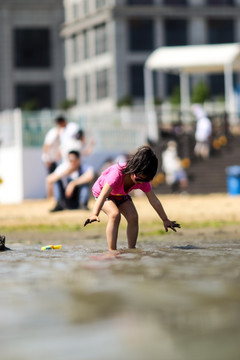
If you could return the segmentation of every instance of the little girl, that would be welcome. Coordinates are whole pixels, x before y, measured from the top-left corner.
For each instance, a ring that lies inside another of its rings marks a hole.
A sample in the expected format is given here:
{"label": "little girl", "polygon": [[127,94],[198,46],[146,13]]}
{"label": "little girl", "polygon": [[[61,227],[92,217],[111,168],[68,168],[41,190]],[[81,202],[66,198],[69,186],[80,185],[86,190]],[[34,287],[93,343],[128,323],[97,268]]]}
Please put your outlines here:
{"label": "little girl", "polygon": [[100,221],[98,216],[102,209],[108,217],[108,221],[106,231],[107,239],[109,250],[117,250],[117,244],[118,231],[121,218],[121,214],[127,219],[127,230],[128,248],[135,248],[137,240],[139,226],[138,223],[138,214],[130,196],[128,193],[135,189],[141,189],[146,195],[150,203],[162,220],[166,232],[169,228],[176,232],[175,227],[181,227],[174,221],[170,221],[167,216],[163,208],[161,203],[153,191],[150,182],[154,177],[157,171],[158,165],[158,159],[149,146],[142,146],[124,165],[115,164],[106,169],[97,180],[94,184],[92,190],[94,196],[96,200],[91,217],[85,221],[84,226],[95,221]]}

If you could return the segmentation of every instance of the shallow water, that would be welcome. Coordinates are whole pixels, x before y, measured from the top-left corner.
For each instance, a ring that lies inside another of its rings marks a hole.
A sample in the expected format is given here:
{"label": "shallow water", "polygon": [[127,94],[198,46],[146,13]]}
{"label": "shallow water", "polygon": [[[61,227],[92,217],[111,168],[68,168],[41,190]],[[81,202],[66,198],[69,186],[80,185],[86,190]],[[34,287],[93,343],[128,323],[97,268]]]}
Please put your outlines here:
{"label": "shallow water", "polygon": [[219,239],[216,233],[214,238],[206,239],[199,234],[186,242],[183,237],[165,241],[150,237],[138,243],[138,249],[131,251],[124,249],[125,243],[120,243],[121,250],[110,257],[106,250],[106,243],[95,239],[64,243],[61,250],[40,251],[42,244],[11,243],[12,250],[0,254],[0,337],[1,359],[8,360],[69,359],[119,360],[124,359],[149,360],[199,360],[238,360],[240,351],[240,269],[239,265],[240,249],[240,240],[238,236]]}

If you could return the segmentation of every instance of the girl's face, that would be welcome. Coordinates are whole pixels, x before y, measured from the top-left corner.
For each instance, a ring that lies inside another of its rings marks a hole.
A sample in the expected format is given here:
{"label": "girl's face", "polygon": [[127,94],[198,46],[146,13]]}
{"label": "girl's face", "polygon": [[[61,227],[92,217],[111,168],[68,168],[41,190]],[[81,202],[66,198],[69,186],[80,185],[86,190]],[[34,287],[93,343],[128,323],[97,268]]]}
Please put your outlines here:
{"label": "girl's face", "polygon": [[131,178],[134,183],[140,183],[149,182],[149,178],[148,180],[143,174],[131,174]]}

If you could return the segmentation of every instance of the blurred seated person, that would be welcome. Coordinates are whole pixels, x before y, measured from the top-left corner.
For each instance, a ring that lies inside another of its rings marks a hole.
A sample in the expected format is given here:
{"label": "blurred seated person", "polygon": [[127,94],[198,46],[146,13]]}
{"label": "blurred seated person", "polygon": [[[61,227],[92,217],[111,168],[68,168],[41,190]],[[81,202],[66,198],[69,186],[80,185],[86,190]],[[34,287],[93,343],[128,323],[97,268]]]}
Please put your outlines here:
{"label": "blurred seated person", "polygon": [[[66,209],[88,209],[89,193],[89,184],[93,181],[94,177],[94,171],[92,167],[88,165],[81,163],[81,157],[79,152],[73,150],[68,153],[68,162],[65,162],[58,166],[54,172],[48,175],[46,180],[48,197],[51,195],[52,191],[56,200],[56,204],[54,208],[49,212],[53,212],[60,211]],[[56,186],[60,181],[61,185]]]}
{"label": "blurred seated person", "polygon": [[188,182],[187,175],[182,165],[181,160],[178,155],[177,150],[177,144],[176,142],[171,140],[167,143],[167,147],[166,149],[162,154],[162,170],[164,171],[166,179],[166,183],[171,187],[172,192],[175,192],[179,190],[182,192],[185,192],[188,185]]}
{"label": "blurred seated person", "polygon": [[[64,116],[58,116],[55,120],[55,126],[48,131],[44,139],[43,147],[42,152],[42,160],[45,164],[48,174],[51,174],[63,160],[62,148],[63,148],[75,137],[79,130],[78,124],[72,122],[68,123]],[[66,156],[67,158],[67,153]]]}

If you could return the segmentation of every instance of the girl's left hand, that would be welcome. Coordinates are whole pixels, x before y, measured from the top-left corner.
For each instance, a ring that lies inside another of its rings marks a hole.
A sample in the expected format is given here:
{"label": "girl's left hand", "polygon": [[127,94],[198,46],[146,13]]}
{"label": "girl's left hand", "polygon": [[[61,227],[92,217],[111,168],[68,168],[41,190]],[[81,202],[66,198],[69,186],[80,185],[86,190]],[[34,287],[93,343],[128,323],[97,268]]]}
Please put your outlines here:
{"label": "girl's left hand", "polygon": [[181,228],[180,224],[176,223],[176,221],[171,221],[168,219],[164,220],[163,222],[165,229],[165,231],[168,232],[168,228],[172,229],[175,233],[176,231],[175,227],[176,228]]}
{"label": "girl's left hand", "polygon": [[86,225],[91,223],[95,221],[100,222],[100,220],[98,216],[93,215],[93,216],[90,217],[92,218],[89,218],[85,221],[84,226],[86,226]]}

